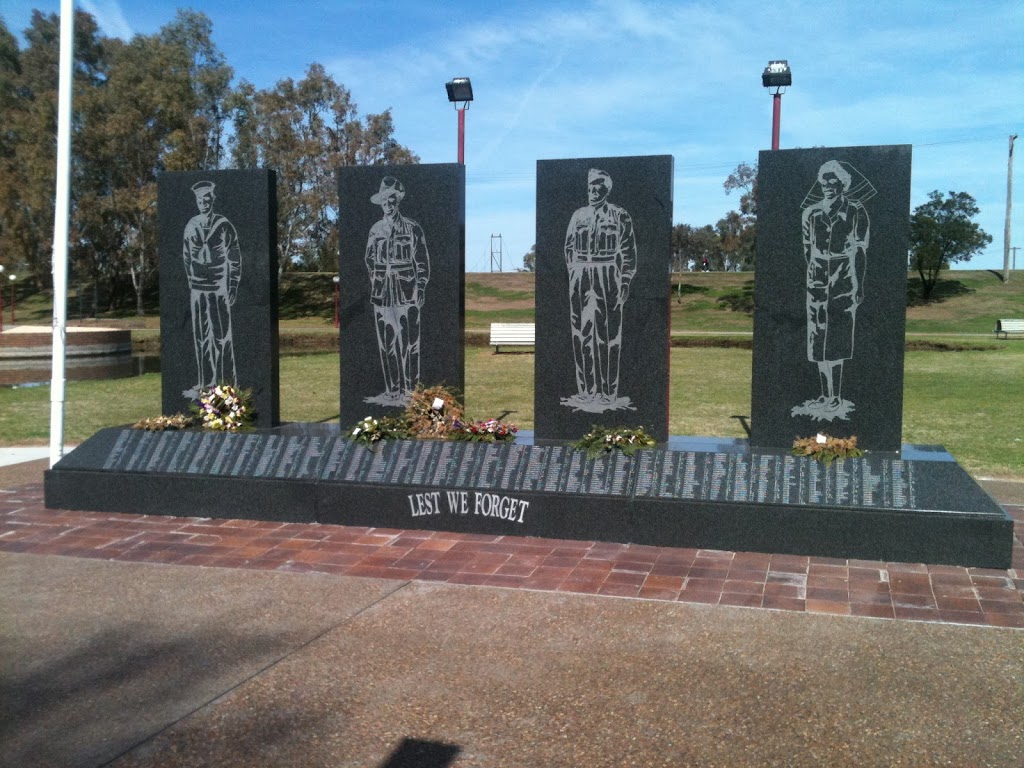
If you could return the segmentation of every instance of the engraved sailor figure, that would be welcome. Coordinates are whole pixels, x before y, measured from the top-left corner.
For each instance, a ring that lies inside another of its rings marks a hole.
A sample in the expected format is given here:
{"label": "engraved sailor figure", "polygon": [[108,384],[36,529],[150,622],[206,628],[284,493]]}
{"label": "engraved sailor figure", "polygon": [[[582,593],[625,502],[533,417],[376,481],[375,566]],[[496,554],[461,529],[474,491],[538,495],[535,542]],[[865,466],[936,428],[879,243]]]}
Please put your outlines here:
{"label": "engraved sailor figure", "polygon": [[635,410],[629,397],[619,397],[619,374],[624,307],[637,266],[637,252],[632,219],[626,210],[607,201],[613,182],[607,171],[591,168],[588,173],[588,205],[577,209],[571,218],[565,235],[564,254],[568,272],[571,330],[577,389],[576,394],[561,399],[562,404],[575,410],[596,413],[624,409]]}
{"label": "engraved sailor figure", "polygon": [[819,168],[816,186],[805,197],[802,214],[802,234],[806,273],[806,322],[807,360],[817,365],[821,395],[792,408],[791,416],[808,416],[818,421],[848,420],[856,405],[842,396],[843,364],[854,356],[856,310],[863,303],[870,230],[869,216],[864,203],[876,194],[874,187],[849,164],[830,159]]}
{"label": "engraved sailor figure", "polygon": [[198,397],[200,390],[222,383],[237,384],[232,327],[232,307],[236,299],[241,273],[241,253],[236,229],[227,218],[214,212],[215,183],[201,180],[191,187],[200,213],[190,219],[184,230],[183,241],[183,260],[190,290],[190,309],[197,370],[196,384],[182,394],[192,400]]}
{"label": "engraved sailor figure", "polygon": [[369,199],[382,208],[383,218],[370,229],[365,253],[380,361],[385,388],[381,394],[364,398],[365,402],[404,408],[420,378],[420,318],[430,273],[429,255],[423,230],[417,222],[401,215],[398,208],[405,195],[404,185],[393,176],[386,176],[381,181],[379,191]]}

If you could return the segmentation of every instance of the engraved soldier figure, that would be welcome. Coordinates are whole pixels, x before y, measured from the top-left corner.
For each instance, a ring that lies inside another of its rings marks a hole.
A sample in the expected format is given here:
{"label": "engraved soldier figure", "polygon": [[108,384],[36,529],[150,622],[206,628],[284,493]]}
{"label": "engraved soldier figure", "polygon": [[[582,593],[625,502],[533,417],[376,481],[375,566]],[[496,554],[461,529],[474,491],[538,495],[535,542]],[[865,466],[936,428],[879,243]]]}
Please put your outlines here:
{"label": "engraved soldier figure", "polygon": [[577,410],[597,413],[621,409],[634,409],[629,397],[619,397],[619,371],[624,307],[637,266],[637,252],[632,219],[626,210],[607,201],[613,182],[607,171],[591,168],[588,173],[588,205],[577,209],[571,218],[565,235],[564,254],[568,271],[572,343],[576,375],[577,393],[561,400],[562,404]]}
{"label": "engraved soldier figure", "polygon": [[404,185],[394,177],[386,175],[381,181],[379,191],[369,199],[382,208],[383,218],[370,228],[365,255],[365,260],[369,275],[376,332],[385,391],[379,395],[365,398],[365,402],[397,407],[405,407],[420,377],[420,317],[430,273],[429,255],[423,230],[418,223],[399,214],[399,206],[405,195]]}
{"label": "engraved soldier figure", "polygon": [[792,408],[792,416],[806,415],[819,420],[847,420],[855,405],[842,397],[843,364],[854,356],[856,310],[863,302],[870,229],[868,212],[862,203],[876,192],[867,180],[859,176],[857,197],[851,194],[853,178],[849,169],[835,159],[821,165],[818,173],[819,199],[806,205],[802,213],[802,237],[806,265],[807,359],[817,365],[821,389],[820,397]]}
{"label": "engraved soldier figure", "polygon": [[197,398],[200,390],[222,383],[236,384],[236,368],[233,346],[232,307],[236,299],[241,273],[241,252],[236,230],[228,218],[214,212],[215,183],[201,180],[191,187],[200,213],[190,219],[184,230],[183,241],[183,259],[190,290],[190,307],[197,371],[196,385],[182,393],[185,397]]}

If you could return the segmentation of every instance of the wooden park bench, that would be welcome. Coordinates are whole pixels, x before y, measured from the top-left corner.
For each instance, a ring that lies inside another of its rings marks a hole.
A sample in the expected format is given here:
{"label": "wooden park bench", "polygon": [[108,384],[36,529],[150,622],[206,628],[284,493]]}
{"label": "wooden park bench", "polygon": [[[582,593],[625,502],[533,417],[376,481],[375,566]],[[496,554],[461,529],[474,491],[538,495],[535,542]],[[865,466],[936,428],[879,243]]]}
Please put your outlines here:
{"label": "wooden park bench", "polygon": [[1010,334],[1019,335],[1024,336],[1024,319],[998,319],[994,331],[997,338],[1001,338],[1008,339]]}
{"label": "wooden park bench", "polygon": [[500,346],[535,346],[535,323],[490,323],[490,339],[489,344],[495,347],[495,354],[500,353]]}

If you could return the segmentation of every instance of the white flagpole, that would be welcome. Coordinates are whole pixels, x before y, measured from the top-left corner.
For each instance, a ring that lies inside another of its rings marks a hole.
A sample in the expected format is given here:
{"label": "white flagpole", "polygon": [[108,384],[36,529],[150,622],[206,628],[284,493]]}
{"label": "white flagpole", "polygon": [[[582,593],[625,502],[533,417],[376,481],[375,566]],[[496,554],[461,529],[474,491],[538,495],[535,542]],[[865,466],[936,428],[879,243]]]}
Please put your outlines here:
{"label": "white flagpole", "polygon": [[71,137],[74,45],[74,0],[60,0],[60,42],[56,190],[52,263],[53,273],[53,326],[50,429],[50,467],[54,466],[64,454],[64,424],[67,301],[68,245],[69,236]]}

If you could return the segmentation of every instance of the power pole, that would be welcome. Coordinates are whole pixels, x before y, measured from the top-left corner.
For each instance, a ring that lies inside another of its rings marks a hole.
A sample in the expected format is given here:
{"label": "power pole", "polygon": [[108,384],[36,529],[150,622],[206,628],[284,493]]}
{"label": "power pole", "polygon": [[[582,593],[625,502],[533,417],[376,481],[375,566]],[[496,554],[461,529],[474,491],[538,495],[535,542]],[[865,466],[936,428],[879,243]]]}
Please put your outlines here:
{"label": "power pole", "polygon": [[1010,274],[1010,253],[1011,231],[1012,191],[1013,185],[1013,167],[1014,145],[1017,134],[1009,135],[1008,170],[1006,208],[1006,214],[1004,228],[1004,257],[1003,280],[1004,283],[1008,282]]}
{"label": "power pole", "polygon": [[491,272],[502,272],[502,234],[491,234]]}
{"label": "power pole", "polygon": [[1012,252],[1012,269],[1016,271],[1016,253],[1021,247],[1013,247],[1010,249]]}

